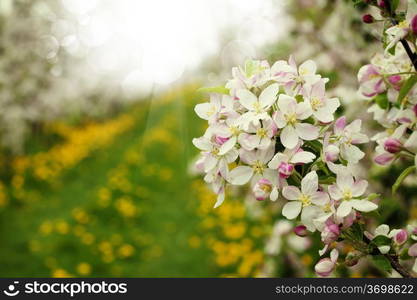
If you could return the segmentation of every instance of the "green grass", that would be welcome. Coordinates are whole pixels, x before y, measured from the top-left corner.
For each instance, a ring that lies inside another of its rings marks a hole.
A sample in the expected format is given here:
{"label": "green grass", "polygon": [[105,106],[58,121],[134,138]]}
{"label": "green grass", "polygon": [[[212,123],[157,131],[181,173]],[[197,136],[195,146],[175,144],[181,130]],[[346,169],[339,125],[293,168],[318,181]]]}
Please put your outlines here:
{"label": "green grass", "polygon": [[[201,234],[197,226],[200,221],[195,212],[197,200],[192,198],[187,170],[190,159],[196,153],[191,144],[191,137],[199,134],[199,126],[190,106],[183,103],[184,99],[182,95],[178,95],[175,101],[161,105],[154,101],[151,105],[139,104],[147,111],[146,118],[138,118],[133,129],[117,137],[111,145],[96,151],[73,168],[67,171],[51,185],[29,180],[25,186],[26,190],[38,194],[40,199],[35,201],[12,201],[0,214],[0,276],[50,276],[55,269],[62,269],[74,276],[81,276],[77,271],[77,265],[82,262],[88,263],[92,268],[88,276],[119,276],[142,277],[195,276],[214,276],[215,271],[209,259],[208,250],[203,247],[197,249],[189,247],[188,238]],[[163,127],[174,136],[176,142],[171,145],[158,143],[152,144],[143,143],[154,127]],[[133,190],[128,192],[108,187],[112,172],[122,166],[126,170],[125,179],[133,186]],[[130,197],[139,212],[136,217],[122,217],[115,207],[119,197]],[[103,187],[113,190],[110,204],[106,207],[99,206],[97,192]],[[73,232],[80,226],[93,235],[95,239],[93,243],[85,244]],[[112,260],[106,262],[99,247],[101,241],[109,241],[112,245]],[[73,215],[74,209],[81,209],[89,215],[89,221],[85,224],[78,224]],[[134,245],[134,254],[124,258],[116,254],[122,244]],[[140,163],[126,162],[126,154],[131,151],[141,154],[143,158]],[[163,180],[157,175],[160,168],[168,169],[174,175],[168,180]],[[44,234],[39,231],[40,226],[46,222],[50,223],[53,229],[51,233]],[[61,221],[69,225],[69,231],[63,234],[56,231],[56,227]],[[149,165],[158,171],[154,174],[149,174]],[[175,121],[170,124],[164,123],[168,117]],[[136,187],[142,187],[143,194],[136,192]],[[192,93],[185,97],[195,97]]]}

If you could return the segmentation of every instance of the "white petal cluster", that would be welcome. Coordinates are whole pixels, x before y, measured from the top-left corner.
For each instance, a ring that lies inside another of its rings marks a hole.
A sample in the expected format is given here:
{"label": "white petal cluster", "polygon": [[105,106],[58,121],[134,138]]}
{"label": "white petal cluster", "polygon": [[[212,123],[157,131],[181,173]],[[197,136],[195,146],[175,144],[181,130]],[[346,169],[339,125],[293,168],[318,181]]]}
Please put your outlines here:
{"label": "white petal cluster", "polygon": [[368,142],[368,137],[361,132],[361,120],[356,120],[348,124],[345,117],[335,120],[335,113],[340,104],[338,98],[327,97],[325,87],[328,79],[316,73],[317,69],[315,62],[309,60],[298,66],[291,56],[288,61],[277,61],[270,67],[266,61],[247,61],[244,67],[233,68],[233,76],[220,91],[229,91],[225,94],[211,93],[209,102],[196,105],[195,111],[197,115],[208,122],[208,128],[203,136],[193,140],[194,145],[202,152],[196,166],[205,174],[205,181],[211,184],[213,190],[218,196],[215,206],[219,206],[225,200],[226,185],[239,186],[249,184],[255,199],[262,200],[283,201],[282,215],[291,220],[299,218],[301,223],[310,231],[322,231],[323,241],[327,244],[336,239],[342,227],[350,226],[355,219],[358,212],[370,212],[378,207],[364,196],[368,182],[353,177],[351,171],[364,155],[358,145]]}

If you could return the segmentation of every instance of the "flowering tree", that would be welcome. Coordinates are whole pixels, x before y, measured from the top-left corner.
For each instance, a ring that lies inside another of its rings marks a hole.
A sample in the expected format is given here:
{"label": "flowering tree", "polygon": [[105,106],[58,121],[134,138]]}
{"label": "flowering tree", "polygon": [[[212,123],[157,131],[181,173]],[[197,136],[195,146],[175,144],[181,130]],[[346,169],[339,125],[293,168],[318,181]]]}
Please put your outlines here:
{"label": "flowering tree", "polygon": [[[417,147],[417,96],[414,85],[417,81],[417,55],[414,50],[417,30],[417,3],[413,0],[406,5],[397,1],[368,1],[356,0],[354,5],[369,6],[379,11],[381,20],[368,13],[362,18],[365,23],[383,23],[383,39],[385,51],[375,55],[370,64],[363,66],[359,71],[359,91],[372,103],[368,111],[374,113],[374,117],[386,130],[369,139],[367,135],[361,132],[362,121],[358,119],[349,122],[345,116],[334,118],[340,105],[339,99],[326,96],[326,84],[329,80],[318,74],[315,62],[309,59],[298,66],[291,55],[288,61],[279,60],[271,66],[265,61],[247,61],[244,66],[232,69],[233,77],[223,86],[204,89],[210,96],[210,102],[196,105],[195,111],[200,118],[208,121],[208,128],[203,136],[192,141],[202,153],[196,165],[205,175],[204,179],[218,196],[215,208],[225,200],[226,187],[249,185],[255,199],[260,201],[267,200],[282,202],[282,215],[288,219],[296,222],[294,232],[301,237],[311,232],[320,232],[323,247],[319,254],[324,257],[315,264],[315,271],[320,276],[329,276],[338,264],[353,266],[362,258],[368,257],[383,270],[389,271],[393,269],[403,277],[413,277],[412,273],[417,271],[417,264],[414,259],[417,255],[417,228],[410,226],[404,229],[391,229],[384,223],[370,233],[367,224],[377,211],[379,194],[367,194],[368,181],[355,176],[355,170],[365,154],[359,145],[377,141],[375,162],[379,164],[390,164],[401,158],[410,162],[393,186],[394,193],[407,175],[415,171],[417,163],[416,151]],[[342,257],[337,248],[340,243],[350,244],[355,249]]]}

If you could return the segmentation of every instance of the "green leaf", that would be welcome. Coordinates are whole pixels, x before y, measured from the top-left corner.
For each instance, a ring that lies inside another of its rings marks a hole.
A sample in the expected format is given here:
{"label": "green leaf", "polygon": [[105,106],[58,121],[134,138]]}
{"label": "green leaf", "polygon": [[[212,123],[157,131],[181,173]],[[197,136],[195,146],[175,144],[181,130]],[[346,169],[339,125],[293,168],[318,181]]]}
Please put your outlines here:
{"label": "green leaf", "polygon": [[304,97],[301,95],[296,95],[295,98],[297,101],[299,103],[304,101]]}
{"label": "green leaf", "polygon": [[399,0],[393,0],[389,2],[391,5],[391,11],[394,12],[396,12],[394,11],[398,8],[399,2]]}
{"label": "green leaf", "polygon": [[383,93],[381,94],[377,94],[379,95],[375,96],[373,100],[377,103],[379,107],[383,109],[387,109],[389,104],[388,97],[387,98],[387,93]]}
{"label": "green leaf", "polygon": [[217,93],[224,94],[228,95],[230,91],[226,88],[223,86],[217,86],[215,87],[206,87],[200,88],[196,91],[203,93]]}
{"label": "green leaf", "polygon": [[362,224],[358,223],[354,223],[350,228],[351,232],[355,238],[356,240],[361,241],[363,240],[363,235],[364,229]]}
{"label": "green leaf", "polygon": [[405,260],[411,259],[413,258],[409,255],[408,254],[408,249],[410,248],[404,248],[401,252],[399,256],[400,259]]}
{"label": "green leaf", "polygon": [[372,239],[372,243],[379,247],[380,246],[391,245],[392,240],[388,237],[383,235],[379,235]]}
{"label": "green leaf", "polygon": [[332,176],[326,176],[328,177],[323,177],[319,179],[319,183],[322,184],[332,184],[336,182],[336,177]]}
{"label": "green leaf", "polygon": [[390,262],[385,256],[381,255],[373,255],[372,258],[374,265],[383,271],[388,272],[390,272],[392,269]]}
{"label": "green leaf", "polygon": [[394,46],[388,49],[388,53],[389,53],[394,56],[395,55],[396,45],[394,45]]}
{"label": "green leaf", "polygon": [[312,140],[314,141],[305,141],[304,145],[309,148],[319,153],[320,153],[322,148],[322,144],[318,141],[316,140]]}
{"label": "green leaf", "polygon": [[392,187],[392,192],[393,194],[396,193],[396,192],[406,177],[414,171],[416,170],[416,166],[411,166],[407,168],[406,168],[399,176]]}
{"label": "green leaf", "polygon": [[416,75],[412,75],[414,76],[409,77],[405,83],[404,83],[399,92],[399,94],[397,99],[397,103],[400,105],[401,105],[403,100],[407,95],[409,92],[413,87],[417,81],[417,77]]}

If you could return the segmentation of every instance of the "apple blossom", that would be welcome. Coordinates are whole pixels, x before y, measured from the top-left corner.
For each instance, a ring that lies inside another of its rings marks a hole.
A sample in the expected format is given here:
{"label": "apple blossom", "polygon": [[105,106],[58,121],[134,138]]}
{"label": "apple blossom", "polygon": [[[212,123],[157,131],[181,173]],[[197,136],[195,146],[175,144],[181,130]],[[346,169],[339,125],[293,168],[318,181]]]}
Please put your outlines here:
{"label": "apple blossom", "polygon": [[313,219],[324,213],[319,207],[326,205],[330,200],[327,193],[318,190],[318,177],[316,172],[312,171],[303,178],[301,182],[301,192],[298,187],[292,186],[288,186],[284,187],[282,192],[284,197],[290,201],[283,206],[282,213],[287,219],[295,219],[301,212],[301,220],[310,232],[315,230]]}
{"label": "apple blossom", "polygon": [[271,161],[269,162],[268,167],[272,169],[278,169],[278,172],[281,178],[288,178],[293,172],[295,165],[302,164],[311,163],[316,156],[312,153],[307,151],[302,150],[300,142],[295,148],[291,149],[285,149],[283,153],[279,152],[280,153],[275,154]]}
{"label": "apple blossom", "polygon": [[256,126],[260,124],[259,120],[268,120],[270,117],[267,111],[275,102],[279,88],[278,84],[272,84],[262,91],[259,97],[258,97],[248,90],[242,89],[237,91],[237,95],[239,99],[240,104],[245,107],[248,111],[242,115],[241,114],[240,120],[244,129],[248,130],[249,126],[251,123]]}
{"label": "apple blossom", "polygon": [[369,183],[365,180],[354,180],[353,175],[341,173],[337,175],[336,184],[331,185],[329,188],[329,193],[333,200],[341,201],[337,209],[336,215],[342,218],[350,214],[353,209],[363,212],[369,212],[377,209],[377,205],[368,200],[360,199],[358,198],[363,195]]}
{"label": "apple blossom", "polygon": [[279,110],[275,112],[273,118],[278,128],[282,129],[280,136],[281,143],[286,147],[291,149],[295,147],[299,141],[299,139],[308,140],[315,140],[319,135],[319,128],[306,122],[300,122],[311,116],[312,110],[306,102],[297,103],[296,99],[287,95],[280,94],[278,101],[278,106]]}

